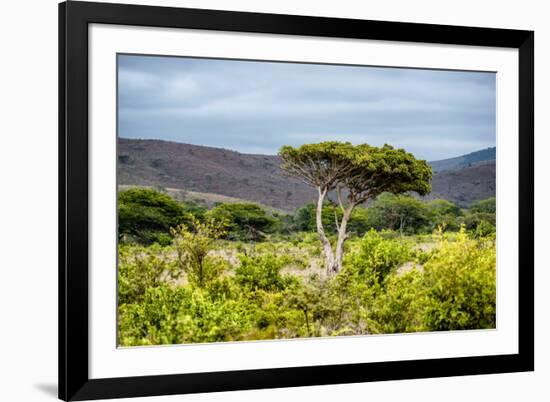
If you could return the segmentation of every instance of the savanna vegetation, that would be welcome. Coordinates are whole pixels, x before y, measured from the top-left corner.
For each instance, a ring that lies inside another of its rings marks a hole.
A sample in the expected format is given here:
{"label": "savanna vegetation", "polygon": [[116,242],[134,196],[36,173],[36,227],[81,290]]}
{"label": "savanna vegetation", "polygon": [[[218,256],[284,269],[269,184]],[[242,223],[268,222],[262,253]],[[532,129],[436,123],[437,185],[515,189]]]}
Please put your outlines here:
{"label": "savanna vegetation", "polygon": [[445,200],[423,200],[415,194],[429,194],[431,170],[427,164],[402,150],[330,142],[281,149],[282,170],[317,188],[318,199],[292,213],[270,210],[253,203],[218,204],[210,209],[198,203],[177,201],[161,191],[144,188],[132,188],[119,193],[118,338],[121,346],[271,339],[494,328],[496,316],[495,198],[479,201],[466,209]]}

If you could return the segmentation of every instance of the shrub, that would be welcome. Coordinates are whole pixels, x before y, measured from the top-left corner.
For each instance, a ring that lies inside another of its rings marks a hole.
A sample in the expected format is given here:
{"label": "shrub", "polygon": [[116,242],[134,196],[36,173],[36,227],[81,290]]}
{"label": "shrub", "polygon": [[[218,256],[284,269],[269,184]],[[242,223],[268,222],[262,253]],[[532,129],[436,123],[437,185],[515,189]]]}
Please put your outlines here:
{"label": "shrub", "polygon": [[496,232],[496,227],[490,223],[486,221],[480,221],[477,226],[475,230],[474,235],[476,238],[484,238],[488,237],[495,236]]}
{"label": "shrub", "polygon": [[426,290],[423,284],[423,275],[417,270],[412,270],[402,275],[395,275],[388,277],[383,292],[378,292],[373,304],[369,317],[370,327],[372,332],[381,333],[401,333],[423,331],[427,329],[424,320],[424,314],[427,305]]}
{"label": "shrub", "polygon": [[186,224],[188,225],[192,223],[192,217],[196,218],[201,221],[204,220],[207,210],[204,206],[194,201],[185,200],[187,201],[181,201],[181,205],[184,211],[184,217],[182,223]]}
{"label": "shrub", "polygon": [[478,226],[483,225],[482,228],[485,232],[492,233],[496,232],[496,217],[494,213],[490,213],[476,212],[477,213],[472,213],[465,216],[463,224],[468,231],[474,232],[477,230]]}
{"label": "shrub", "polygon": [[496,253],[494,241],[477,241],[469,238],[462,228],[455,242],[450,242],[444,239],[441,245],[424,266],[424,283],[428,300],[428,306],[425,313],[424,320],[427,327],[432,330],[450,330],[480,328],[494,328],[496,320]]}
{"label": "shrub", "polygon": [[261,254],[253,257],[243,255],[240,258],[240,265],[236,270],[235,279],[237,283],[249,290],[255,290],[259,289],[263,290],[276,291],[282,290],[294,282],[290,276],[284,276],[280,274],[280,270],[290,261],[288,257],[284,256],[276,256],[272,254]]}
{"label": "shrub", "polygon": [[460,209],[453,203],[449,201],[441,199],[437,199],[428,202],[427,206],[429,210],[431,223],[430,228],[433,230],[439,227],[445,230],[453,230],[455,231],[459,229],[459,223],[456,218],[461,215]]}
{"label": "shrub", "polygon": [[346,262],[355,268],[360,275],[375,273],[377,278],[381,281],[394,269],[408,260],[411,255],[410,247],[399,239],[384,239],[380,234],[373,230],[371,230],[361,239],[358,251],[350,255]]}
{"label": "shrub", "polygon": [[177,262],[181,270],[186,273],[188,281],[195,286],[202,287],[206,284],[219,276],[225,269],[227,264],[223,260],[209,256],[208,254],[212,249],[215,241],[225,234],[224,226],[223,222],[216,222],[212,220],[207,220],[201,223],[197,218],[192,218],[192,224],[190,228],[185,225],[181,225],[171,231],[174,237],[174,245],[176,249],[178,257]]}
{"label": "shrub", "polygon": [[368,209],[368,227],[380,230],[387,229],[399,231],[401,234],[410,233],[415,233],[421,230],[429,224],[430,220],[430,214],[428,208],[425,203],[413,197],[406,195],[396,195],[389,193],[384,193],[379,196],[376,199]]}
{"label": "shrub", "polygon": [[158,245],[154,245],[149,247],[135,246],[124,246],[119,246],[118,261],[118,300],[121,304],[138,302],[142,299],[148,288],[153,288],[159,286],[167,278],[176,279],[180,273],[173,262],[169,258],[166,251]]}
{"label": "shrub", "polygon": [[[320,249],[315,233],[296,233],[286,238],[280,235],[279,241],[240,245],[245,255],[235,253],[238,243],[217,239],[224,234],[223,224],[207,217],[202,221],[191,217],[193,224],[181,226],[173,230],[174,247],[126,245],[119,246],[119,343],[124,346],[268,339],[424,331],[494,328],[496,313],[496,259],[494,235],[485,236],[481,227],[474,233],[463,228],[458,233],[439,230],[434,234],[405,237],[394,231],[377,232],[372,230],[360,238],[354,237],[347,242],[348,252],[343,269],[335,277],[325,278],[321,271],[315,273],[308,264],[314,252]],[[239,262],[233,273],[228,262],[213,254],[238,256]],[[413,247],[413,242],[438,242],[428,253]],[[404,263],[413,261],[423,265],[406,273],[396,269]],[[189,283],[176,285],[167,279],[176,278],[185,271]],[[297,272],[296,267],[303,263],[307,269]],[[283,267],[297,275],[282,274]]]}
{"label": "shrub", "polygon": [[497,198],[494,197],[483,200],[481,200],[472,204],[469,209],[471,213],[488,213],[495,214],[496,212],[496,199]]}
{"label": "shrub", "polygon": [[166,285],[148,289],[143,299],[140,303],[129,305],[124,305],[119,308],[119,343],[124,346],[186,343],[232,341],[242,339],[253,325],[255,315],[255,306],[239,300],[217,299],[212,299],[207,291],[196,288],[185,287],[173,288]]}
{"label": "shrub", "polygon": [[232,204],[220,204],[208,212],[208,216],[215,220],[222,220],[226,222],[227,238],[234,240],[262,240],[266,233],[271,232],[275,227],[277,221],[266,213],[266,211],[256,204],[248,203],[236,203]]}

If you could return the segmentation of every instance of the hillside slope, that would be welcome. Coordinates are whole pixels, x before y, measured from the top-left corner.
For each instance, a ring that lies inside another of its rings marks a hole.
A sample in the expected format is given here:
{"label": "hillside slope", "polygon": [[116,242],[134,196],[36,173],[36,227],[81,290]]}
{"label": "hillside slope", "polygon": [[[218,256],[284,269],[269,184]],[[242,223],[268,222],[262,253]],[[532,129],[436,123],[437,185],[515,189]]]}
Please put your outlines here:
{"label": "hillside slope", "polygon": [[[217,194],[256,202],[279,209],[290,211],[312,201],[317,197],[314,189],[295,179],[284,176],[279,168],[280,159],[276,156],[243,154],[225,149],[156,140],[137,140],[120,138],[118,144],[118,185],[136,185],[171,188],[193,192]],[[464,168],[459,165],[469,158],[460,157],[462,162],[446,163],[447,168],[435,174],[432,183],[432,192],[427,198],[444,198],[465,206],[474,201],[494,196],[495,192],[495,161],[478,159],[474,164],[467,162]],[[440,161],[431,162],[432,166],[441,166]]]}
{"label": "hillside slope", "polygon": [[440,172],[459,169],[478,165],[495,163],[496,159],[496,148],[492,147],[452,158],[430,162],[430,164],[435,172]]}
{"label": "hillside slope", "polygon": [[124,185],[162,186],[206,193],[214,193],[257,202],[277,208],[287,210],[294,209],[314,200],[316,192],[312,188],[295,179],[284,177],[279,167],[279,160],[278,156],[242,154],[224,149],[155,140],[137,140],[119,139],[118,150],[119,157],[118,183]]}
{"label": "hillside slope", "polygon": [[486,162],[459,169],[442,171],[434,174],[432,181],[432,192],[425,198],[430,199],[440,198],[450,200],[463,207],[467,206],[473,202],[495,196],[496,182],[496,165],[494,161],[492,162]]}

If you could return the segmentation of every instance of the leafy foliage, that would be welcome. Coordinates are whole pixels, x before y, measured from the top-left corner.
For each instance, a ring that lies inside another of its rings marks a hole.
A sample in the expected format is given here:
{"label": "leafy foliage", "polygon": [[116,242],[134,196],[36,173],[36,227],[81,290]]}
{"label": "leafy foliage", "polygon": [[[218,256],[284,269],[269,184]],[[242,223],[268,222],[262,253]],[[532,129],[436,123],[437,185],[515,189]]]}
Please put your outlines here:
{"label": "leafy foliage", "polygon": [[133,188],[119,193],[118,198],[118,228],[119,238],[122,240],[129,238],[144,244],[150,244],[156,242],[164,245],[169,244],[171,240],[169,234],[170,228],[176,226],[182,222],[185,216],[183,207],[177,202],[169,196],[155,190],[143,188]]}
{"label": "leafy foliage", "polygon": [[[225,341],[361,334],[390,333],[460,329],[494,328],[496,295],[495,244],[491,238],[474,238],[464,229],[457,234],[440,233],[421,238],[434,242],[433,251],[422,254],[421,265],[414,263],[412,269],[402,272],[400,266],[416,259],[413,238],[399,236],[390,238],[372,230],[360,239],[353,239],[350,244],[351,251],[345,261],[344,269],[332,278],[323,277],[320,272],[302,275],[286,271],[294,264],[290,255],[307,246],[301,243],[275,246],[275,250],[284,247],[285,251],[276,255],[266,242],[248,255],[240,254],[237,263],[225,262],[225,271],[214,274],[199,287],[196,281],[174,283],[161,274],[153,280],[141,280],[134,259],[138,250],[142,260],[149,261],[149,254],[158,256],[161,266],[174,267],[165,259],[174,251],[172,247],[151,246],[145,253],[143,248],[122,246],[121,253],[131,260],[132,270],[126,262],[119,274],[125,281],[119,281],[119,342],[123,345],[139,345]],[[213,243],[206,259],[216,250]],[[127,282],[134,282],[140,286],[130,287]],[[150,263],[150,269],[160,264]],[[156,274],[166,270],[158,268]]]}
{"label": "leafy foliage", "polygon": [[147,247],[133,245],[129,246],[120,246],[118,257],[118,297],[120,303],[132,303],[141,300],[145,294],[148,288],[153,288],[159,286],[167,279],[177,279],[180,275],[175,263],[171,261],[165,250],[157,244]]}
{"label": "leafy foliage", "polygon": [[470,206],[470,211],[473,213],[484,213],[495,214],[496,212],[496,198],[492,197],[492,198],[481,200],[475,203]]}
{"label": "leafy foliage", "polygon": [[265,237],[265,234],[271,231],[274,227],[276,223],[276,219],[268,215],[266,211],[256,204],[250,203],[236,203],[232,204],[221,204],[209,211],[208,216],[212,219],[226,222],[227,234],[229,239],[240,240],[259,240]]}
{"label": "leafy foliage", "polygon": [[178,254],[177,263],[181,270],[186,273],[189,282],[196,286],[201,287],[218,276],[223,272],[225,264],[223,260],[216,259],[208,255],[211,250],[215,240],[219,238],[225,234],[223,221],[219,222],[212,220],[201,222],[193,217],[191,228],[185,225],[181,225],[171,231],[174,237],[174,245]]}
{"label": "leafy foliage", "polygon": [[396,149],[389,145],[381,147],[376,147],[365,144],[354,146],[350,143],[332,142],[322,142],[317,144],[306,144],[296,148],[289,146],[284,146],[279,150],[279,155],[283,161],[281,168],[290,175],[297,177],[309,184],[322,190],[332,190],[340,183],[349,190],[348,198],[355,203],[360,203],[375,197],[383,192],[399,193],[415,191],[423,196],[431,190],[430,182],[432,175],[432,170],[426,161],[418,160],[411,154],[402,149]]}
{"label": "leafy foliage", "polygon": [[407,195],[396,195],[389,193],[383,193],[375,200],[368,210],[368,225],[373,228],[380,230],[386,229],[399,231],[401,234],[406,233],[412,233],[420,231],[430,223],[430,212],[426,204],[417,199]]}
{"label": "leafy foliage", "polygon": [[436,253],[425,265],[424,284],[428,304],[425,315],[425,323],[428,328],[434,330],[451,330],[475,328],[494,328],[496,321],[496,310],[495,306],[496,296],[496,251],[492,240],[483,240],[479,242],[469,239],[463,228],[454,243],[442,239],[442,244]]}
{"label": "leafy foliage", "polygon": [[459,224],[457,219],[461,214],[461,210],[453,203],[447,200],[439,199],[429,201],[426,206],[429,212],[429,216],[430,222],[429,226],[432,231],[439,227],[445,230],[450,230],[455,231],[459,229]]}
{"label": "leafy foliage", "polygon": [[351,143],[333,142],[323,142],[315,144],[305,144],[297,148],[289,146],[284,146],[279,150],[279,156],[282,160],[281,169],[291,176],[297,177],[306,183],[322,190],[330,190],[335,188],[336,184],[346,178],[352,170],[356,149]]}
{"label": "leafy foliage", "polygon": [[410,259],[411,253],[409,246],[401,240],[393,239],[385,239],[378,233],[374,230],[371,230],[360,240],[358,250],[349,256],[348,263],[356,270],[359,275],[364,276],[374,274],[379,282],[382,282],[390,273],[393,270]]}
{"label": "leafy foliage", "polygon": [[244,339],[242,335],[251,324],[254,311],[250,309],[238,299],[232,300],[214,298],[207,291],[195,288],[182,287],[176,288],[165,285],[153,288],[149,288],[143,301],[137,304],[125,305],[120,306],[119,342],[124,345],[147,345],[228,341]]}
{"label": "leafy foliage", "polygon": [[[254,204],[220,204],[210,210],[193,203],[180,203],[157,191],[133,189],[119,194],[119,214],[122,219],[118,261],[118,343],[125,346],[371,334],[494,328],[496,318],[496,265],[494,201],[486,200],[464,210],[445,200],[422,201],[407,195],[384,193],[366,207],[359,206],[353,210],[347,231],[346,254],[341,271],[334,275],[327,275],[316,229],[316,207],[312,204],[306,205],[293,216],[269,212]],[[333,243],[345,213],[339,204],[325,200],[321,213],[322,222]],[[335,152],[342,158],[356,148],[334,146],[326,153]]]}
{"label": "leafy foliage", "polygon": [[358,202],[363,202],[386,192],[397,194],[414,191],[421,195],[425,195],[431,191],[432,169],[426,161],[417,159],[411,154],[402,149],[396,149],[389,145],[381,147],[374,147],[367,144],[361,144],[356,147],[356,152],[354,156],[354,169],[344,180],[345,187],[350,191],[348,198]]}
{"label": "leafy foliage", "polygon": [[494,213],[488,213],[477,212],[473,213],[470,213],[464,216],[463,223],[466,229],[472,232],[479,232],[485,236],[496,232],[496,217]]}
{"label": "leafy foliage", "polygon": [[275,256],[271,254],[264,254],[253,257],[247,256],[241,256],[240,261],[240,265],[235,272],[235,279],[238,284],[250,290],[282,290],[288,286],[293,282],[291,277],[281,275],[280,271],[289,261],[289,257],[281,256]]}

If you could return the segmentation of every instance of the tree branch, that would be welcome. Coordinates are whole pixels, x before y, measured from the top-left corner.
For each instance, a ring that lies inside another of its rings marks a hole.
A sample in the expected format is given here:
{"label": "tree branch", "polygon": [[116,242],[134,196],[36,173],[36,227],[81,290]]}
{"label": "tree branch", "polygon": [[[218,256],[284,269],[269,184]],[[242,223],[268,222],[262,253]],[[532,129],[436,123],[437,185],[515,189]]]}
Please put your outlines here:
{"label": "tree branch", "polygon": [[341,186],[339,185],[337,185],[337,195],[339,204],[342,211],[343,212],[345,212],[345,209],[342,200],[341,190]]}

